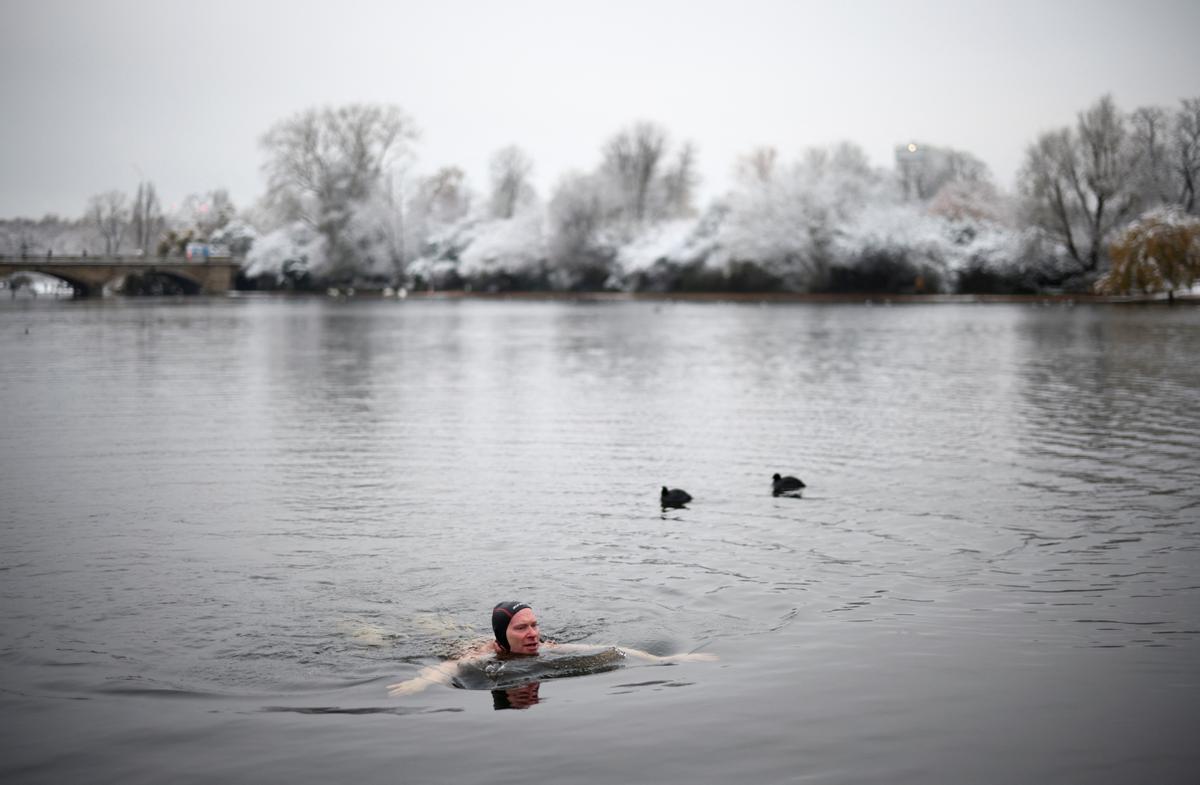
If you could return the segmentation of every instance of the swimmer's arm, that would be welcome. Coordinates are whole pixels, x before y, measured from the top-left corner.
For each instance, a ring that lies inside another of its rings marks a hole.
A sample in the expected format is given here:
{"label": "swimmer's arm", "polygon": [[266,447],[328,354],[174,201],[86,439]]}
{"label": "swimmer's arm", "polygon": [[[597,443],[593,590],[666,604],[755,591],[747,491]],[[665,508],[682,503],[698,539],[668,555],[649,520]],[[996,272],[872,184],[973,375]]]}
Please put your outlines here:
{"label": "swimmer's arm", "polygon": [[457,659],[444,661],[421,669],[414,678],[388,685],[388,693],[390,697],[398,697],[417,693],[434,684],[449,686],[461,665],[470,663],[487,658],[491,651],[477,652]]}
{"label": "swimmer's arm", "polygon": [[629,647],[622,646],[617,648],[627,656],[654,663],[705,662],[718,661],[717,655],[705,652],[681,653],[673,655],[661,656]]}
{"label": "swimmer's arm", "polygon": [[434,684],[450,685],[461,661],[453,660],[439,663],[435,665],[422,668],[415,677],[404,681],[387,686],[389,696],[394,697],[415,694]]}
{"label": "swimmer's arm", "polygon": [[[649,662],[660,663],[695,662],[706,662],[715,661],[719,658],[713,654],[700,652],[694,653],[684,653],[666,656],[661,656],[626,646],[616,646],[615,648],[627,656]],[[559,650],[568,651],[596,650],[597,645],[563,643],[565,644],[548,644]]]}

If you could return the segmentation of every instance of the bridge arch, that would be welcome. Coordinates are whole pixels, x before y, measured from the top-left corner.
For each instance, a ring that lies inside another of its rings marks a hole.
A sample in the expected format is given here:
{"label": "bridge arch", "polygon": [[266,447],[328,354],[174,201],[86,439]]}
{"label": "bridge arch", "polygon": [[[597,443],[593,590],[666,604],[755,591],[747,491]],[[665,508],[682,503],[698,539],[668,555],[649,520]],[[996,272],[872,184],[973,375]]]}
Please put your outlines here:
{"label": "bridge arch", "polygon": [[191,277],[175,271],[148,269],[129,271],[110,280],[106,285],[112,291],[117,291],[129,295],[173,295],[177,294],[194,295],[201,293],[204,285]]}
{"label": "bridge arch", "polygon": [[10,283],[13,279],[17,279],[21,276],[33,275],[53,279],[64,283],[71,287],[75,294],[79,296],[91,294],[100,294],[99,290],[94,292],[90,289],[88,284],[78,277],[67,274],[43,271],[31,266],[23,268],[18,265],[6,265],[0,272],[0,279]]}

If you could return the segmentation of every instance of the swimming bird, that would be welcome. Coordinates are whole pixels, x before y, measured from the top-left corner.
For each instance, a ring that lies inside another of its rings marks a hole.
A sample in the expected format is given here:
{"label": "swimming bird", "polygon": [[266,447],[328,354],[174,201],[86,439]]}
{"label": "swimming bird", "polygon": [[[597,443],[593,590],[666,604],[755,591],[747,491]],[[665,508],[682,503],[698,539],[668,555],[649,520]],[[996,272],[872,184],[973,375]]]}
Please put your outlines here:
{"label": "swimming bird", "polygon": [[661,504],[664,508],[669,507],[681,507],[691,501],[693,497],[685,491],[680,489],[669,489],[663,485],[660,496]]}
{"label": "swimming bird", "polygon": [[793,476],[782,476],[778,473],[774,473],[773,478],[773,495],[777,496],[785,494],[796,493],[807,486],[802,480]]}

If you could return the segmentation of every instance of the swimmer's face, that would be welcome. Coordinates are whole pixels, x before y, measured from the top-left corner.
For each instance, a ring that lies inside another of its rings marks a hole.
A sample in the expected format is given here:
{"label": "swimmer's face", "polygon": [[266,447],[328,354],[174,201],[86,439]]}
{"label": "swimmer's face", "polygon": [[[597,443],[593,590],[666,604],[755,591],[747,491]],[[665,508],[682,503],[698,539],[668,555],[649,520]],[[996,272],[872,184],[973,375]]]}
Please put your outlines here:
{"label": "swimmer's face", "polygon": [[538,653],[540,638],[537,618],[532,609],[526,608],[518,612],[512,619],[507,629],[507,638],[511,653],[531,655]]}

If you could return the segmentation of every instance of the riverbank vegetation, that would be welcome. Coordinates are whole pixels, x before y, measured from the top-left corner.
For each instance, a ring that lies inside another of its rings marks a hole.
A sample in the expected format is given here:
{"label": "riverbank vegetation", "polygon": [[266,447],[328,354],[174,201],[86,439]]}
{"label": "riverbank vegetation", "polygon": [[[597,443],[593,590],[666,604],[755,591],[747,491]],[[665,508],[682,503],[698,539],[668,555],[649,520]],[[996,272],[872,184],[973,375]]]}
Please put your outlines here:
{"label": "riverbank vegetation", "polygon": [[1079,113],[1075,125],[1045,132],[1029,143],[1015,194],[999,189],[985,165],[967,151],[916,143],[897,146],[892,168],[877,167],[851,142],[787,152],[765,147],[751,149],[735,163],[734,187],[708,204],[697,204],[697,149],[653,122],[637,122],[614,132],[600,151],[595,169],[564,173],[548,195],[534,191],[532,155],[515,145],[495,151],[487,184],[474,184],[454,165],[424,171],[416,155],[417,123],[396,106],[358,105],[308,110],[280,121],[261,138],[267,190],[260,202],[238,210],[222,189],[191,196],[176,210],[164,212],[151,182],[142,182],[132,198],[114,190],[92,198],[82,219],[0,220],[0,253],[11,256],[82,253],[177,255],[196,241],[219,247],[244,259],[238,288],[258,290],[391,289],[502,291],[920,293],[1171,292],[1195,285],[1199,272],[1200,98],[1183,100],[1176,108],[1143,107],[1127,114],[1106,95]]}

